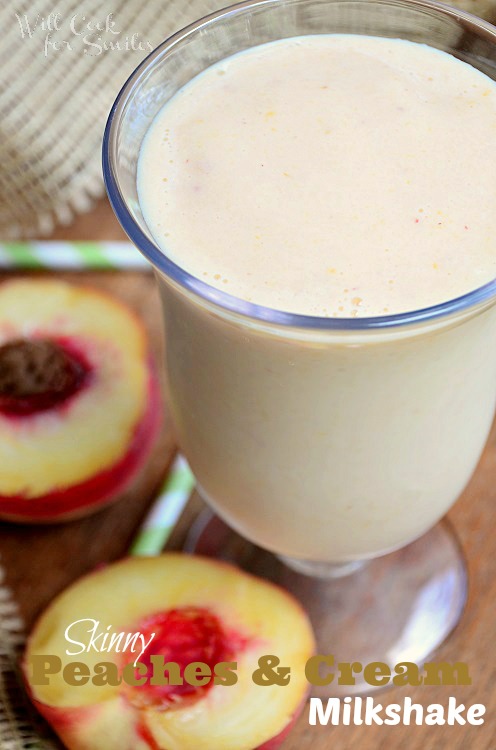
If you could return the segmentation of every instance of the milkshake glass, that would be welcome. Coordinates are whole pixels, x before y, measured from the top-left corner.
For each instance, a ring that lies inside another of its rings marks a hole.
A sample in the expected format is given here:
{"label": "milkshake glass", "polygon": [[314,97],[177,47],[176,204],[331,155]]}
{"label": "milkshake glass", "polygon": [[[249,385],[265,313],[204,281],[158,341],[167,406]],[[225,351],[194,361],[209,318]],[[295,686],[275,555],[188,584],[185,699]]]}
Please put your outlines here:
{"label": "milkshake glass", "polygon": [[369,318],[325,318],[281,312],[233,297],[184,271],[157,247],[143,218],[135,184],[140,144],[155,115],[175,92],[208,66],[241,50],[278,39],[320,33],[364,34],[422,42],[447,51],[496,79],[496,28],[469,15],[425,0],[266,0],[238,5],[197,22],[165,42],[141,64],[122,89],[111,112],[104,141],[104,170],[110,201],[127,234],[155,267],[165,317],[167,374],[171,406],[181,446],[196,477],[200,493],[234,533],[214,519],[196,531],[195,549],[236,558],[242,544],[234,532],[276,555],[284,567],[260,551],[244,547],[242,563],[293,588],[310,611],[321,650],[351,661],[423,661],[457,623],[465,600],[466,578],[458,546],[447,526],[439,526],[423,537],[442,517],[464,489],[477,464],[490,429],[496,401],[496,281],[430,308]]}

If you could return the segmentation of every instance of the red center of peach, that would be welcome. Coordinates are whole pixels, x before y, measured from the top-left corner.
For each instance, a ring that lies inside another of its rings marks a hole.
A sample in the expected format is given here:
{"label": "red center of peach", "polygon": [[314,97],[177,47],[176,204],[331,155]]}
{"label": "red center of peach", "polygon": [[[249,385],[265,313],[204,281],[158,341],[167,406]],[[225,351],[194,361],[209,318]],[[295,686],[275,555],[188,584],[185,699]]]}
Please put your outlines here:
{"label": "red center of peach", "polygon": [[8,342],[0,347],[0,412],[8,416],[28,416],[60,406],[79,391],[86,383],[91,369],[87,361],[68,339],[47,340],[43,339],[18,339]]}
{"label": "red center of peach", "polygon": [[[242,643],[242,639],[226,632],[217,616],[204,608],[188,607],[175,609],[154,615],[141,622],[138,629],[145,637],[146,643],[154,632],[155,636],[139,660],[147,666],[146,681],[144,685],[132,689],[131,702],[140,705],[168,706],[179,701],[201,698],[212,686],[215,665],[221,662],[231,661]],[[153,670],[151,655],[162,655],[165,663],[172,662],[178,664],[182,676],[187,665],[197,661],[209,666],[213,677],[206,685],[199,687],[190,685],[185,681],[180,685],[151,686],[149,683]]]}

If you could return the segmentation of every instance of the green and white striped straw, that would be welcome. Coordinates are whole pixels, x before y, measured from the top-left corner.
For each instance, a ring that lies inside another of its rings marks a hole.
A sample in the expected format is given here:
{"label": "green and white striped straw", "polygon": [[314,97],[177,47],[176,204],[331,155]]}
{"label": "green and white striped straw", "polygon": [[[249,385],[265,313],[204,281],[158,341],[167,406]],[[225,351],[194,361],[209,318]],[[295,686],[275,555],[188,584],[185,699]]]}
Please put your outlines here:
{"label": "green and white striped straw", "polygon": [[173,463],[171,469],[159,494],[143,524],[138,532],[130,550],[130,555],[141,556],[153,556],[159,554],[163,549],[183,511],[195,486],[195,480],[186,460],[182,455],[178,454]]}
{"label": "green and white striped straw", "polygon": [[30,242],[0,242],[0,270],[70,270],[74,271],[95,270],[137,270],[146,271],[151,270],[151,265],[131,242],[96,242],[36,241]]}

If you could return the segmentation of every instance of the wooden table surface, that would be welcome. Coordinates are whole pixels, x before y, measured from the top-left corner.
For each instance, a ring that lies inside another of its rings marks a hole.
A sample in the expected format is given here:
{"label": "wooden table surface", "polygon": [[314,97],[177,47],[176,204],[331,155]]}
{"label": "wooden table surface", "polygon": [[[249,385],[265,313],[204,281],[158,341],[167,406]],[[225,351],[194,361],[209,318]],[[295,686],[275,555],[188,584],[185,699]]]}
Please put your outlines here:
{"label": "wooden table surface", "polygon": [[[452,662],[463,661],[468,663],[473,683],[470,687],[440,687],[394,688],[383,692],[375,699],[387,704],[402,701],[406,695],[425,707],[432,703],[446,704],[450,695],[467,705],[483,703],[487,710],[485,723],[481,726],[367,726],[309,727],[308,711],[304,711],[294,731],[284,743],[280,750],[358,750],[378,750],[394,748],[409,750],[495,750],[496,669],[495,626],[496,576],[496,535],[494,528],[496,489],[496,429],[494,429],[477,471],[466,491],[449,514],[461,541],[468,563],[470,583],[469,601],[459,626],[437,653],[436,660]],[[114,560],[125,554],[132,538],[174,453],[175,443],[173,426],[168,412],[160,442],[144,475],[119,503],[89,518],[62,525],[35,527],[0,524],[0,556],[7,573],[7,580],[19,603],[28,628],[47,603],[59,592],[79,576],[100,563]],[[146,323],[156,356],[160,359],[162,334],[158,301],[152,274],[102,272],[87,274],[62,274],[65,278],[89,282],[98,287],[111,290],[138,311]],[[101,201],[91,213],[78,218],[71,227],[58,229],[53,237],[57,239],[85,240],[124,239],[123,234],[106,201]],[[191,504],[169,544],[169,548],[180,548],[186,531],[201,504],[197,498]]]}

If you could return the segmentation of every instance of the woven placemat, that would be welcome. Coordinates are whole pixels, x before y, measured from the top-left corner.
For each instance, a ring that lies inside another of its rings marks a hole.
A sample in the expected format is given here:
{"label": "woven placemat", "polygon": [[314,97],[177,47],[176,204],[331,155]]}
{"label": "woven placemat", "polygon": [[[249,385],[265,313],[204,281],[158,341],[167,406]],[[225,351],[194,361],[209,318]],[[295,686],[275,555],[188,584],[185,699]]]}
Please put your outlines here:
{"label": "woven placemat", "polygon": [[58,750],[60,744],[50,738],[49,731],[37,715],[29,702],[22,683],[18,664],[25,638],[23,624],[18,608],[10,591],[5,582],[5,573],[0,565],[0,746],[1,750]]}
{"label": "woven placemat", "polygon": [[[103,194],[101,171],[101,140],[108,111],[121,85],[144,56],[170,34],[192,21],[229,3],[225,0],[105,0],[22,0],[15,4],[8,0],[0,0],[0,27],[2,31],[0,63],[4,85],[0,87],[0,236],[4,239],[41,236],[50,233],[56,223],[68,224],[76,212],[84,212],[90,208],[95,198]],[[496,16],[496,0],[455,0],[454,4],[487,18]]]}
{"label": "woven placemat", "polygon": [[87,211],[95,198],[103,194],[101,171],[101,143],[105,122],[116,93],[132,71],[151,50],[176,30],[227,3],[217,0],[106,0],[25,0],[14,4],[9,0],[0,0],[0,26],[2,33],[0,48],[0,65],[4,85],[0,86],[0,237],[5,239],[45,235],[51,232],[55,223],[69,223],[75,212]]}
{"label": "woven placemat", "polygon": [[493,24],[496,19],[496,0],[453,0],[449,4],[460,8],[475,15],[490,20]]}

